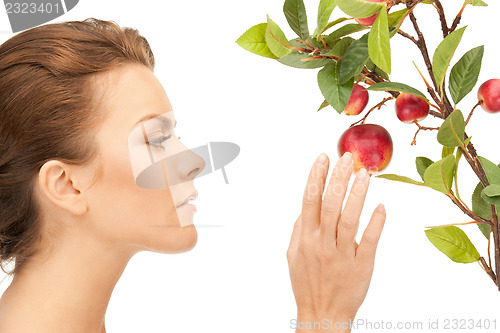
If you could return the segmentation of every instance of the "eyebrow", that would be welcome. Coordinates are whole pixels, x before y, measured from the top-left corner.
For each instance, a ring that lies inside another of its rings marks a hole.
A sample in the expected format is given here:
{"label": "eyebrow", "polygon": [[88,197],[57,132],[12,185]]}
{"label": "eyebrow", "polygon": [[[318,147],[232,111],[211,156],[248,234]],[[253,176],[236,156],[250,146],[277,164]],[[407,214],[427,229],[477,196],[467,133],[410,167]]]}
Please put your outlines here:
{"label": "eyebrow", "polygon": [[[152,119],[157,118],[163,122],[166,127],[170,127],[171,123],[171,120],[165,117],[161,117],[160,118],[161,114],[148,114],[139,119],[135,124],[134,127],[141,123],[142,122]],[[175,121],[174,128],[176,127],[177,123],[176,119]]]}

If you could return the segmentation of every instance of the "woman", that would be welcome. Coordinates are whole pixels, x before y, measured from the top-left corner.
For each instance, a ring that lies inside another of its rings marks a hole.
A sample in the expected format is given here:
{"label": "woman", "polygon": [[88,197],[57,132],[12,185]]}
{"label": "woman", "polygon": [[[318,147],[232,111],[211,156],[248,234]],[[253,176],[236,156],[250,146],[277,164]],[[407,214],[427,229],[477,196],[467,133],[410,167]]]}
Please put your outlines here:
{"label": "woman", "polygon": [[[185,202],[196,197],[193,180],[204,167],[203,159],[186,149],[174,134],[175,118],[167,95],[153,73],[155,61],[147,41],[132,28],[122,29],[113,22],[89,19],[81,22],[77,21],[39,26],[16,35],[0,46],[0,232],[2,269],[14,277],[0,301],[0,332],[105,332],[104,317],[112,291],[131,257],[142,250],[166,253],[188,252],[197,243],[197,231],[192,223],[193,209]],[[383,205],[376,209],[359,245],[355,241],[358,222],[369,182],[366,172],[358,172],[343,212],[342,205],[352,170],[352,157],[347,152],[338,162],[322,199],[329,164],[327,156],[322,153],[311,170],[304,195],[302,213],[296,221],[287,255],[298,312],[297,331],[308,332],[309,323],[325,319],[344,324],[336,328],[312,328],[316,331],[351,331],[345,324],[354,317],[366,294],[372,272],[376,246],[385,220]],[[160,174],[149,173],[158,165]]]}

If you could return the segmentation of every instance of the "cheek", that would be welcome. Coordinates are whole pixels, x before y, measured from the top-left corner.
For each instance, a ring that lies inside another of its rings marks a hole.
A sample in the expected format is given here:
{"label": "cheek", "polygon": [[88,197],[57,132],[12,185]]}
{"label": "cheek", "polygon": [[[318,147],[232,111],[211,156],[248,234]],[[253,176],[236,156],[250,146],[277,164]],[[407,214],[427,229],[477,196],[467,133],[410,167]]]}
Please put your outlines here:
{"label": "cheek", "polygon": [[90,203],[89,209],[96,232],[102,237],[116,244],[133,245],[139,250],[145,249],[160,252],[172,253],[190,250],[196,244],[197,238],[196,229],[192,226],[181,228],[179,220],[183,216],[178,216],[170,190],[154,190],[141,188],[135,182],[127,150],[115,150],[114,153],[103,154],[101,176],[95,184],[89,197]]}

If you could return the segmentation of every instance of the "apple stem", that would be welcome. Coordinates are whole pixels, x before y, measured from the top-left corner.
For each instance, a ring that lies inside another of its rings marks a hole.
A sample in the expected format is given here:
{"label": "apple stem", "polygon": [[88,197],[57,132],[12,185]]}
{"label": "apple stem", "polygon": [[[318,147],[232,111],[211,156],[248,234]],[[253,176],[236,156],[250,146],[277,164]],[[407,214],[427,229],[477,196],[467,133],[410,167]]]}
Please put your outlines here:
{"label": "apple stem", "polygon": [[473,113],[473,112],[477,106],[481,105],[483,102],[483,100],[480,100],[472,109],[467,118],[465,122],[465,126],[467,125]]}
{"label": "apple stem", "polygon": [[387,97],[370,109],[363,118],[350,125],[350,127],[354,126],[360,123],[363,125],[368,115],[374,110],[378,108],[380,110],[383,105],[388,101],[394,99],[394,97]]}

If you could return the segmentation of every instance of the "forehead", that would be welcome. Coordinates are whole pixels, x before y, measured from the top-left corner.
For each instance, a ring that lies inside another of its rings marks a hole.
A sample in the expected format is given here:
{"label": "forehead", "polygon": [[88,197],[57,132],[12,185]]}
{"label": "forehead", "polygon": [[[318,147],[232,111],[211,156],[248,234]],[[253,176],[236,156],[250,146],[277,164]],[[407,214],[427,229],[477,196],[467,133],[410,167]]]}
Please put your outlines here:
{"label": "forehead", "polygon": [[111,125],[116,129],[131,130],[139,120],[144,118],[151,114],[162,114],[167,113],[172,114],[172,106],[164,89],[159,81],[151,70],[142,64],[128,64],[106,73],[98,84],[105,90],[100,105],[106,114],[106,118],[102,126]]}

